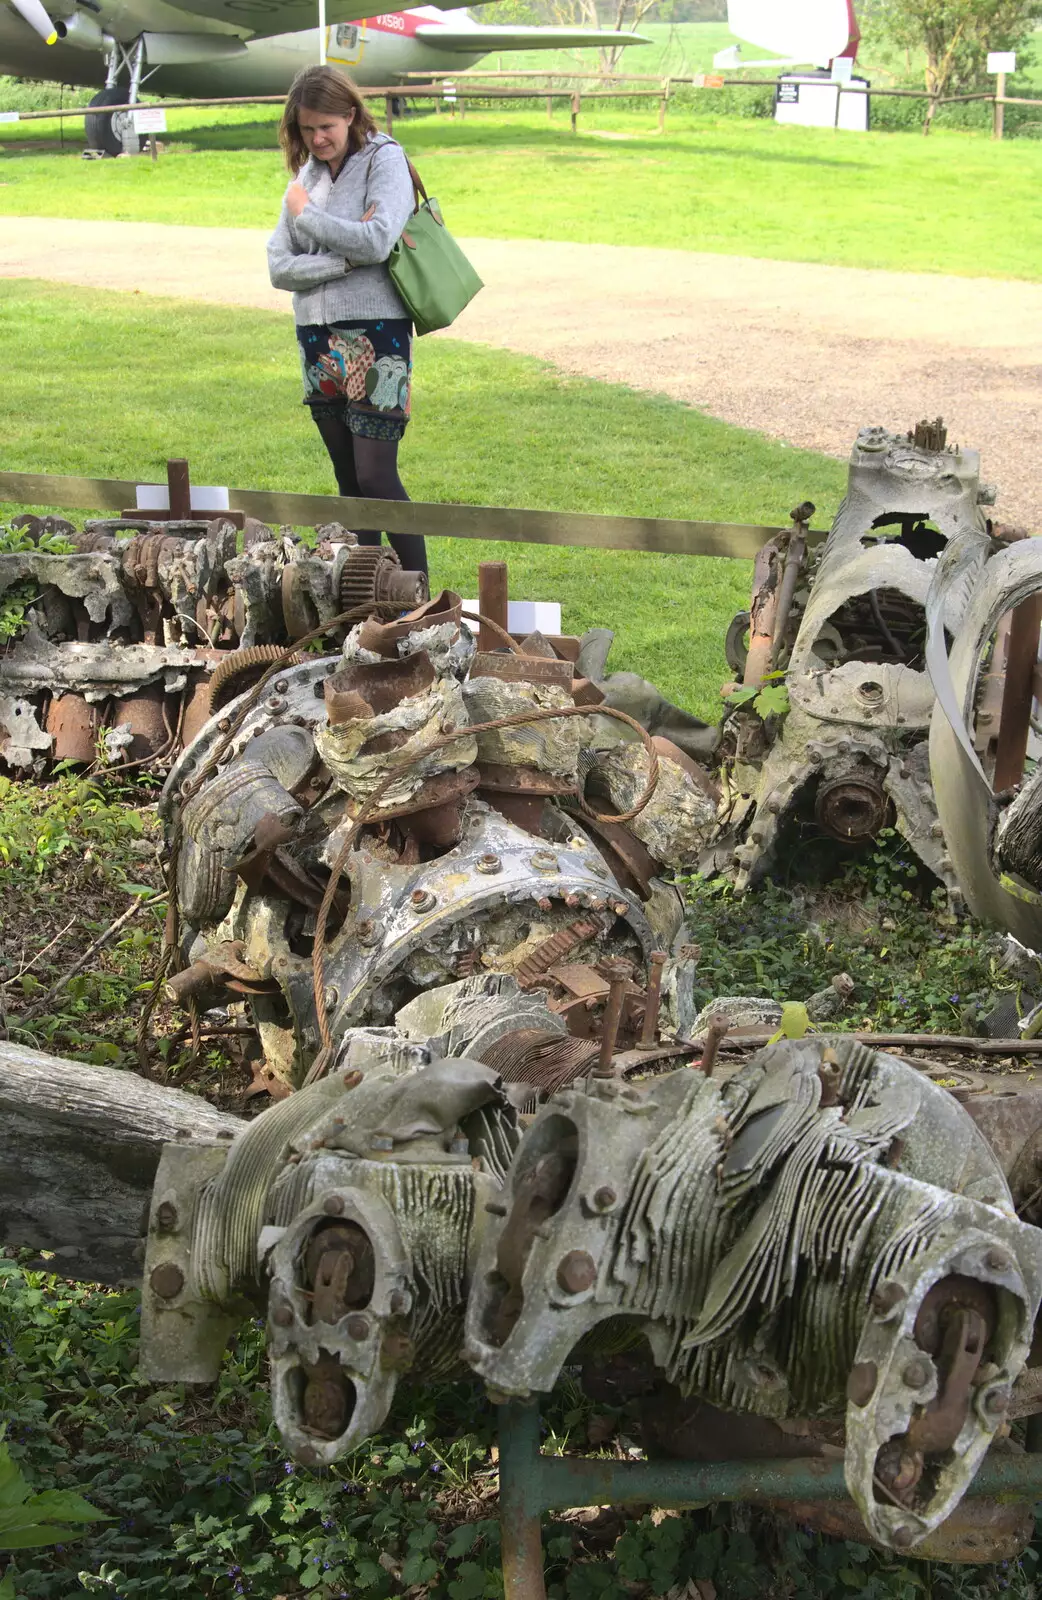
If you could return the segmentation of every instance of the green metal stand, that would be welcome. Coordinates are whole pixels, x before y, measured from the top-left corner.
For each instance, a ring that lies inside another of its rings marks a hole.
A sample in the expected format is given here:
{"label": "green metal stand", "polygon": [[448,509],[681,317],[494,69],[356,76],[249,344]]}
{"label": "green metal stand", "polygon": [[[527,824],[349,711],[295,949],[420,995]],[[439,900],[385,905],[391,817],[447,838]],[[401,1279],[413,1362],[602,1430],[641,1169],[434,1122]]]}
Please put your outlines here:
{"label": "green metal stand", "polygon": [[[665,1508],[683,1508],[708,1502],[829,1499],[847,1496],[842,1463],[811,1458],[707,1463],[660,1461],[632,1463],[606,1459],[543,1456],[539,1448],[539,1405],[512,1403],[499,1408],[499,1458],[502,1555],[506,1600],[546,1600],[541,1533],[542,1511],[596,1505],[650,1504]],[[1042,1454],[989,1454],[968,1493],[1032,1501],[1042,1498]]]}

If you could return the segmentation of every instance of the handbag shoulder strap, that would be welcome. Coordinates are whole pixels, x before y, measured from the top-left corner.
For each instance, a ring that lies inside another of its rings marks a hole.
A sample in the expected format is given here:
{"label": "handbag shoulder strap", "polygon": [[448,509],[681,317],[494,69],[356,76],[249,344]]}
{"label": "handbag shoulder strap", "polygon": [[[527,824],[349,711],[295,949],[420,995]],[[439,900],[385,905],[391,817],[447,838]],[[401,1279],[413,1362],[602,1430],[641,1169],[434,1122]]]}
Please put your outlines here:
{"label": "handbag shoulder strap", "polygon": [[427,203],[429,198],[421,177],[411,160],[406,154],[406,162],[414,190],[415,210],[419,209],[421,202]]}

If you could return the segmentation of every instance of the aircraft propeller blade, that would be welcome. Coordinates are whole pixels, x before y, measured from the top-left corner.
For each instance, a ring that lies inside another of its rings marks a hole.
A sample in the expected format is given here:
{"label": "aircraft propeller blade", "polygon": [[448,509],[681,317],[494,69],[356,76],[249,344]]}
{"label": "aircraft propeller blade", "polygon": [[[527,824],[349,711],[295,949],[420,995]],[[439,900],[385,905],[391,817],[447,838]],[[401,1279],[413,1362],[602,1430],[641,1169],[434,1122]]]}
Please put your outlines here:
{"label": "aircraft propeller blade", "polygon": [[11,4],[29,25],[49,45],[54,44],[59,37],[55,26],[40,0],[11,0]]}

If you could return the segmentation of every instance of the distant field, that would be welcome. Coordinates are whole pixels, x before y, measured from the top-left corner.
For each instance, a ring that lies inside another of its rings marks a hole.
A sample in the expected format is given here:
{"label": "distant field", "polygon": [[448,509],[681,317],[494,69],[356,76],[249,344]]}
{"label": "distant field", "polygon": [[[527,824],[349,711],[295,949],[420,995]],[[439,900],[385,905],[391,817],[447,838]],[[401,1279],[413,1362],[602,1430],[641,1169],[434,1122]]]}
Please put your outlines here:
{"label": "distant field", "polygon": [[[602,101],[583,114],[581,135],[572,137],[563,114],[548,122],[545,111],[481,111],[462,120],[439,114],[401,120],[399,131],[454,230],[464,236],[548,239],[643,245],[890,269],[1037,280],[1042,276],[1042,140],[995,143],[985,135],[951,132],[856,135],[671,111],[664,136],[657,133],[655,109],[609,110]],[[156,165],[147,160],[82,163],[77,154],[12,149],[0,167],[0,213],[263,227],[273,226],[285,178],[274,143],[273,114],[235,110],[170,112],[170,146]]]}

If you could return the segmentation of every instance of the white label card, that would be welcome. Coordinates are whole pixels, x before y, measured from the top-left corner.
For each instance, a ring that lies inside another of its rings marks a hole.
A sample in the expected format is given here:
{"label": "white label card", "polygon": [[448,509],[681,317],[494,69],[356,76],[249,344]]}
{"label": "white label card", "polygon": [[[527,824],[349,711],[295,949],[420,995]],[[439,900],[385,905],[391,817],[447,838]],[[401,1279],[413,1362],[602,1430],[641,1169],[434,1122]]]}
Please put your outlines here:
{"label": "white label card", "polygon": [[992,74],[1011,74],[1016,72],[1016,52],[988,52],[987,59],[987,73]]}
{"label": "white label card", "polygon": [[136,109],[133,113],[133,119],[134,131],[138,134],[150,134],[165,133],[167,129],[165,109],[161,107],[148,107]]}

